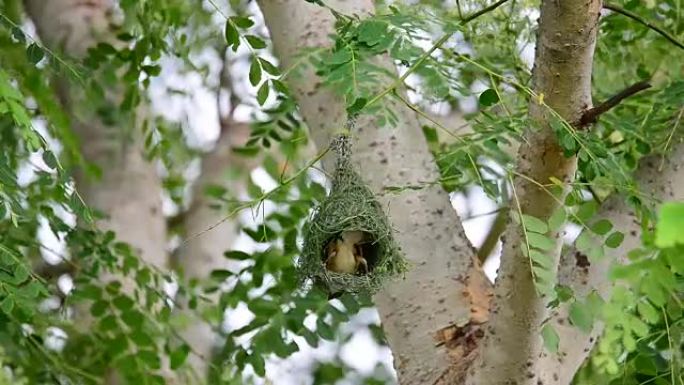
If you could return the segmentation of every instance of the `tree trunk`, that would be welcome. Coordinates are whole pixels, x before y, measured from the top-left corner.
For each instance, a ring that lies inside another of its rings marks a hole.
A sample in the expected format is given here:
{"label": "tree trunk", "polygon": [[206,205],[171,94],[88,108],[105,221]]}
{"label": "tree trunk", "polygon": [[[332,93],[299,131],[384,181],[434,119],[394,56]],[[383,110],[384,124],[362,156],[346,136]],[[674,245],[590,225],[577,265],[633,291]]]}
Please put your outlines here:
{"label": "tree trunk", "polygon": [[[229,170],[233,168],[248,172],[256,166],[256,160],[236,156],[230,147],[243,145],[248,138],[250,127],[243,123],[231,123],[224,127],[221,135],[214,149],[203,157],[201,172],[193,190],[192,204],[189,209],[183,216],[183,231],[186,239],[202,232],[202,235],[187,240],[174,254],[175,265],[186,281],[195,279],[201,282],[209,278],[211,271],[218,269],[230,269],[229,262],[223,255],[225,251],[230,250],[239,234],[238,222],[234,219],[226,220],[227,211],[210,207],[217,202],[205,193],[207,187],[212,185],[221,186],[237,199],[246,190],[245,177],[241,176],[237,179],[230,179]],[[191,366],[200,378],[206,378],[214,347],[219,343],[219,337],[210,324],[200,319],[191,311],[182,312],[190,324],[180,333],[190,345],[194,353],[188,357]],[[217,313],[217,296],[210,296],[212,302],[207,304],[210,308],[206,310],[211,312],[215,327],[219,326],[222,320],[223,314]],[[218,224],[212,231],[204,232],[209,228]],[[200,311],[204,311],[200,303]]]}
{"label": "tree trunk", "polygon": [[[85,160],[102,168],[102,179],[96,180],[80,170],[75,174],[76,188],[88,206],[105,214],[105,218],[97,221],[99,230],[110,230],[116,233],[117,239],[130,244],[135,252],[148,264],[165,269],[168,260],[166,246],[166,223],[162,209],[162,184],[155,165],[144,158],[141,130],[133,123],[128,127],[110,127],[96,115],[79,106],[86,105],[82,89],[66,87],[61,90],[62,101],[71,116],[74,130],[80,140],[82,153]],[[113,37],[111,29],[115,7],[114,2],[106,0],[83,1],[79,0],[27,0],[25,4],[41,38],[49,48],[77,58],[84,57],[88,49],[99,42]],[[89,314],[86,310],[78,312],[76,322],[85,329],[89,323]],[[103,276],[100,280],[119,279],[128,289],[134,285],[119,277]],[[116,375],[110,374],[105,383],[114,384],[119,382]],[[117,99],[116,91],[112,90],[113,99]]]}
{"label": "tree trunk", "polygon": [[[377,127],[372,119],[362,116],[352,134],[355,139],[353,159],[357,164],[362,164],[363,178],[378,195],[396,231],[395,236],[410,262],[410,269],[405,278],[387,284],[382,292],[375,297],[388,341],[393,351],[400,382],[404,384],[432,384],[450,377],[466,361],[467,349],[458,349],[458,342],[451,340],[457,325],[466,325],[472,320],[483,321],[488,301],[486,277],[474,261],[474,252],[465,235],[460,222],[449,201],[448,195],[437,184],[418,190],[410,190],[397,194],[388,194],[382,190],[386,186],[410,185],[439,180],[438,170],[425,142],[420,125],[413,111],[403,105],[392,104],[399,121],[396,128]],[[303,49],[330,46],[334,20],[329,10],[300,0],[263,0],[259,2],[283,68],[291,67]],[[346,121],[345,105],[342,98],[323,86],[311,67],[305,66],[298,77],[287,80],[317,146],[322,149],[329,145],[332,136]],[[366,15],[373,11],[373,3],[367,0],[325,2],[329,6],[346,14]],[[386,57],[380,57],[381,64],[394,71],[392,61]],[[331,165],[328,159],[323,165]]]}
{"label": "tree trunk", "polygon": [[[468,385],[528,384],[535,385],[539,383],[541,374],[538,359],[542,351],[541,326],[547,315],[546,303],[548,299],[538,293],[534,282],[530,259],[525,253],[527,237],[518,223],[511,221],[504,235],[504,242],[491,317],[477,364],[469,375]],[[534,92],[568,122],[577,122],[585,109],[591,107],[591,82],[592,64],[601,0],[593,0],[582,2],[562,0],[543,0],[537,38],[535,65],[533,70]],[[527,130],[526,141],[520,146],[511,209],[512,216],[518,216],[520,212],[547,221],[563,200],[568,189],[554,197],[531,181],[543,184],[549,183],[552,177],[567,183],[573,181],[576,168],[576,157],[565,157],[550,124],[552,118],[547,108],[534,98],[530,102],[530,119],[535,128]],[[562,244],[560,234],[553,232],[546,235],[555,240],[555,247],[546,254],[553,259],[551,271],[555,272]]]}
{"label": "tree trunk", "polygon": [[[114,231],[119,239],[130,244],[146,262],[159,267],[167,265],[165,220],[162,210],[162,184],[154,164],[144,159],[142,140],[139,130],[131,130],[127,144],[123,139],[122,128],[109,126],[96,116],[80,116],[76,107],[81,102],[78,90],[65,90],[63,101],[72,114],[73,128],[79,138],[84,159],[102,168],[102,179],[95,180],[81,172],[76,174],[77,189],[89,206],[106,214],[107,218],[98,222],[99,229]],[[77,0],[54,0],[47,2],[39,0],[26,0],[27,9],[42,39],[53,49],[62,49],[67,54],[74,57],[84,57],[87,49],[108,36],[114,9],[113,2],[104,0],[84,2]]]}
{"label": "tree trunk", "polygon": [[[640,222],[635,214],[634,209],[627,204],[624,196],[616,194],[602,204],[596,219],[607,219],[614,225],[613,229],[625,233],[625,239],[618,248],[608,250],[605,256],[598,260],[592,260],[576,250],[571,250],[562,256],[559,271],[559,283],[573,289],[576,297],[581,298],[595,290],[606,300],[610,298],[612,283],[608,278],[609,268],[616,263],[625,263],[628,252],[640,247],[642,230]],[[544,384],[569,384],[576,372],[587,357],[602,330],[602,325],[596,324],[592,333],[586,333],[571,324],[568,319],[568,306],[563,306],[554,314],[551,321],[560,338],[559,354],[544,354],[541,361],[542,375],[541,379]],[[651,155],[641,160],[635,176],[639,191],[655,200],[643,202],[648,207],[654,210],[661,201],[684,201],[684,179],[681,178],[683,170],[681,166],[684,162],[684,145],[680,142],[666,158],[658,155]],[[595,241],[598,247],[604,242],[604,238],[596,236]]]}

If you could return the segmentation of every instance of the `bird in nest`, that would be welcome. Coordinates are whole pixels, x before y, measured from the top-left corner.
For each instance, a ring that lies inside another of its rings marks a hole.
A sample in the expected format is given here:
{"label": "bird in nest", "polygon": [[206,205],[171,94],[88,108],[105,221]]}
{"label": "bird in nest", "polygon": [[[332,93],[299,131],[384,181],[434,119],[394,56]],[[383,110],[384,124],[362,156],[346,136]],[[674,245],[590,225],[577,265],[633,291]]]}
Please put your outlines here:
{"label": "bird in nest", "polygon": [[363,250],[362,246],[367,240],[366,234],[361,231],[343,231],[329,242],[326,247],[326,269],[332,272],[353,274],[361,271],[366,275],[368,272],[368,264],[366,260],[363,256]]}

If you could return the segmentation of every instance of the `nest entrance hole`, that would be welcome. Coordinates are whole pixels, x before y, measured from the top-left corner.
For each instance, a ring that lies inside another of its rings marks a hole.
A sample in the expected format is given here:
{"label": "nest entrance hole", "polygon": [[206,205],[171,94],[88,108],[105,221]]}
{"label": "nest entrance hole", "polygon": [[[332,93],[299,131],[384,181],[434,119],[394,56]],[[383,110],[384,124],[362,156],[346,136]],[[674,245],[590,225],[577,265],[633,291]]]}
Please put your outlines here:
{"label": "nest entrance hole", "polygon": [[[380,245],[372,234],[365,231],[361,231],[363,234],[363,240],[355,244],[360,248],[361,256],[367,261],[368,271],[364,272],[360,267],[356,272],[357,275],[364,275],[371,274],[379,262],[380,250]],[[324,264],[327,262],[328,257],[327,253],[328,247],[332,242],[342,239],[343,232],[337,233],[326,240],[325,247],[321,252],[322,260]],[[346,230],[349,231],[357,231],[355,230]]]}

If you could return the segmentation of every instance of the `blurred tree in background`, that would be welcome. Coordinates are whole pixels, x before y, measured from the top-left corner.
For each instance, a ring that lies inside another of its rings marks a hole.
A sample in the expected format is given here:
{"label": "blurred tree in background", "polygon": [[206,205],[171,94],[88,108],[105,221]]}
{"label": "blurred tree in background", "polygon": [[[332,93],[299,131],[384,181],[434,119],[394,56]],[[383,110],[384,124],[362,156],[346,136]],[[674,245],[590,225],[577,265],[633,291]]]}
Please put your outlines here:
{"label": "blurred tree in background", "polygon": [[[684,10],[680,1],[467,0],[391,2],[363,0],[143,0],[0,0],[0,384],[388,384],[684,384],[684,177],[684,145]],[[334,162],[328,145],[354,116],[352,161],[385,210],[410,269],[375,295],[345,294],[334,300],[297,276],[296,263],[302,247],[302,226],[327,193]],[[494,208],[484,226],[474,224],[482,200]],[[499,269],[495,284],[485,275]]]}

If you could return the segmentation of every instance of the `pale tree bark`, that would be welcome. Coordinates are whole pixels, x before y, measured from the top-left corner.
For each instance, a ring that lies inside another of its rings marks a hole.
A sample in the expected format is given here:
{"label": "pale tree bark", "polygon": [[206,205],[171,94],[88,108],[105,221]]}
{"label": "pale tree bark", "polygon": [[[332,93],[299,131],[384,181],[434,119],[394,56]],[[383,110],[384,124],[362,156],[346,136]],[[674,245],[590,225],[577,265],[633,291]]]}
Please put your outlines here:
{"label": "pale tree bark", "polygon": [[[511,220],[505,234],[501,261],[490,319],[477,363],[471,369],[467,383],[474,385],[500,384],[537,385],[541,377],[541,370],[538,359],[542,351],[541,326],[548,313],[546,306],[548,299],[539,295],[535,286],[529,258],[524,253],[526,238],[520,224]],[[541,5],[533,79],[535,93],[543,97],[544,102],[570,123],[578,122],[584,111],[591,106],[591,84],[592,64],[601,0],[582,1],[544,0]],[[519,149],[513,197],[511,201],[511,215],[518,215],[518,211],[547,221],[567,194],[567,189],[555,198],[528,179],[545,184],[553,177],[564,182],[573,182],[577,163],[575,157],[565,157],[550,124],[552,118],[547,108],[534,98],[530,102],[530,118],[535,127],[527,131],[525,141]],[[549,233],[549,237],[556,239],[555,248],[547,254],[553,259],[554,271],[559,259],[562,243],[559,233]]]}
{"label": "pale tree bark", "polygon": [[[203,282],[210,277],[211,271],[219,269],[230,269],[229,262],[222,254],[231,249],[239,233],[238,223],[234,218],[226,219],[227,211],[212,206],[219,202],[205,193],[208,186],[219,186],[225,188],[232,197],[239,198],[246,190],[246,176],[230,176],[230,169],[238,169],[247,173],[258,165],[258,160],[238,156],[233,153],[232,147],[244,145],[248,138],[250,129],[249,125],[244,123],[230,123],[226,122],[214,149],[203,157],[200,176],[193,189],[193,196],[191,205],[187,212],[183,214],[183,233],[186,240],[174,254],[175,266],[181,273],[184,281],[193,280]],[[193,311],[181,311],[189,324],[180,333],[191,347],[193,352],[188,358],[192,368],[201,379],[206,378],[213,350],[219,343],[220,338],[215,329],[221,323],[223,315],[218,313],[217,296],[208,296],[206,306],[200,305],[199,311],[210,310],[214,327],[198,317]]]}
{"label": "pale tree bark", "polygon": [[[83,91],[79,88],[66,86],[60,90],[63,104],[70,114],[73,124],[73,129],[79,138],[84,159],[101,167],[103,178],[95,179],[80,171],[75,174],[76,188],[88,206],[105,214],[106,218],[97,221],[98,229],[115,231],[118,240],[128,243],[144,262],[158,268],[165,268],[168,260],[166,246],[166,223],[162,210],[162,183],[154,164],[145,160],[141,130],[132,121],[128,127],[110,127],[93,112],[88,110]],[[107,0],[25,0],[26,9],[36,26],[39,35],[46,45],[54,50],[76,58],[83,58],[88,50],[99,42],[113,39],[115,2]],[[76,323],[86,329],[90,322],[87,311],[78,311]],[[123,281],[124,288],[130,290],[134,283],[113,275],[102,275],[101,280],[117,279]],[[115,384],[120,381],[112,371],[104,383]],[[116,90],[110,90],[113,101],[118,99]]]}
{"label": "pale tree bark", "polygon": [[[397,231],[395,236],[410,262],[410,269],[405,278],[387,284],[384,290],[375,297],[387,338],[394,354],[396,368],[402,384],[425,384],[444,383],[463,367],[470,352],[456,340],[455,325],[472,325],[472,331],[485,319],[488,300],[486,277],[473,259],[474,253],[447,195],[438,185],[391,195],[384,193],[382,187],[412,185],[440,179],[438,170],[425,142],[419,122],[408,106],[392,104],[399,121],[396,128],[375,126],[373,118],[361,117],[352,135],[355,139],[353,159],[361,168],[363,178],[379,196],[393,226]],[[329,10],[300,0],[263,0],[259,2],[283,69],[292,66],[304,49],[330,46],[334,20]],[[323,85],[310,66],[297,71],[300,76],[288,78],[288,82],[316,145],[321,149],[329,145],[332,135],[344,126],[347,118],[343,99]],[[330,1],[325,4],[345,14],[367,15],[373,11],[373,3],[368,0]],[[381,56],[380,64],[394,71],[392,60]],[[324,165],[331,166],[331,159],[326,159]]]}
{"label": "pale tree bark", "polygon": [[[97,181],[81,172],[76,175],[76,188],[89,206],[109,216],[98,223],[99,229],[115,231],[119,239],[132,245],[138,253],[146,262],[161,268],[167,264],[166,247],[166,229],[162,206],[162,185],[154,164],[145,160],[141,135],[135,128],[111,127],[93,115],[82,116],[83,110],[76,107],[84,101],[77,98],[82,95],[76,90],[65,90],[63,101],[72,114],[73,129],[79,138],[84,159],[102,168],[102,178]],[[49,1],[26,0],[26,8],[45,44],[74,57],[83,57],[88,49],[104,39],[110,38],[114,5],[112,1],[53,0]],[[123,136],[122,131],[130,134]]]}
{"label": "pale tree bark", "polygon": [[[598,260],[590,260],[586,255],[572,249],[562,255],[559,270],[559,284],[572,288],[577,298],[583,298],[594,290],[603,298],[608,300],[614,283],[607,278],[611,265],[627,262],[627,253],[641,246],[641,223],[631,206],[627,204],[625,196],[616,194],[602,204],[595,220],[607,219],[614,225],[613,229],[625,233],[625,239],[618,248],[608,249],[605,256]],[[557,354],[543,353],[540,365],[542,369],[540,378],[544,384],[568,384],[587,357],[602,330],[602,325],[597,323],[591,333],[586,333],[571,324],[568,318],[569,307],[565,305],[553,314],[551,321],[560,338],[559,350]],[[672,153],[665,156],[651,155],[641,160],[635,176],[638,190],[646,207],[655,210],[661,201],[684,201],[684,177],[682,179],[684,159],[684,146],[680,143],[673,148]],[[604,237],[594,236],[595,245],[599,246],[604,242]]]}

